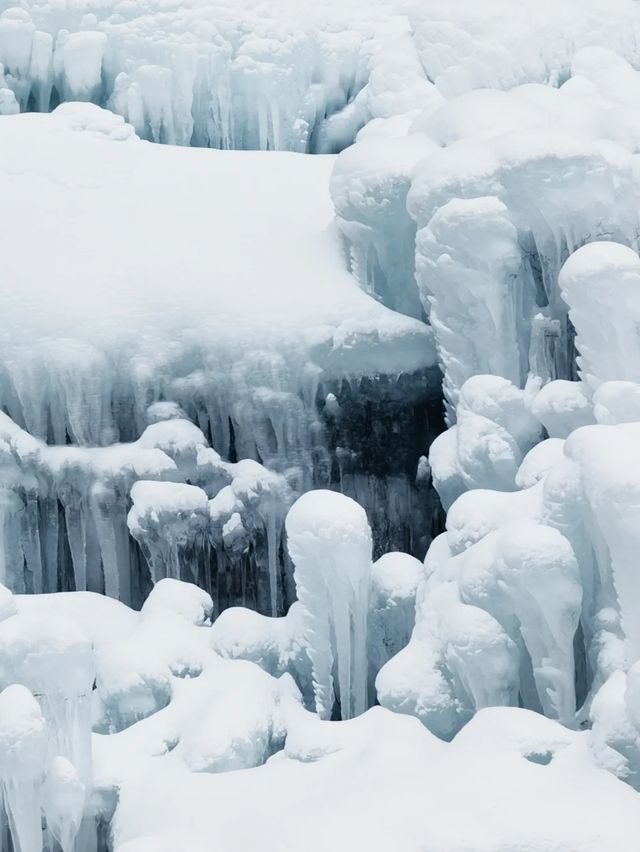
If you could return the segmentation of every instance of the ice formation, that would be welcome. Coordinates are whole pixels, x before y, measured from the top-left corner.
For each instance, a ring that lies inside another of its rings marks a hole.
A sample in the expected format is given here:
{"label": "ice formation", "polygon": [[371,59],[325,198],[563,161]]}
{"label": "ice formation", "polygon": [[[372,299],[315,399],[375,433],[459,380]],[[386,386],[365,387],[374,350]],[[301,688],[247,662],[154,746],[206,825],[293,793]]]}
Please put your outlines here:
{"label": "ice formation", "polygon": [[[423,439],[420,430],[428,413],[438,428],[438,377],[430,331],[424,324],[388,310],[363,293],[343,267],[326,187],[332,160],[277,153],[266,172],[260,154],[214,153],[149,145],[128,134],[122,121],[92,105],[63,105],[52,116],[20,115],[0,127],[2,158],[12,166],[0,173],[1,191],[14,199],[1,224],[9,242],[37,227],[42,247],[26,269],[17,252],[3,255],[0,305],[10,333],[1,339],[0,403],[4,409],[2,455],[11,472],[3,481],[4,578],[16,591],[94,590],[140,604],[153,578],[181,574],[214,591],[222,606],[242,602],[273,613],[285,611],[295,592],[281,552],[284,514],[296,495],[313,486],[331,486],[359,499],[371,514],[378,553],[391,547],[427,549],[436,495],[413,484]],[[62,242],[50,231],[49,218],[69,216],[69,235]],[[105,242],[120,249],[107,254],[98,271],[92,260],[94,250],[102,254]],[[403,462],[398,470],[382,448],[393,441]],[[223,186],[235,195],[235,220],[224,200]],[[138,287],[130,287],[130,269],[146,269]],[[278,299],[264,286],[263,275],[279,282]],[[288,210],[300,210],[295,237]],[[42,218],[32,222],[35,191]],[[398,421],[411,431],[410,442],[398,432]],[[47,251],[59,258],[54,269],[45,261]],[[227,236],[219,243],[210,236],[221,228]],[[377,424],[372,438],[368,423],[374,410]],[[82,239],[86,251],[76,253],[76,239]],[[189,288],[177,284],[187,275]]]}
{"label": "ice formation", "polygon": [[[123,116],[139,133],[154,141],[225,148],[251,148],[330,152],[346,147],[369,120],[402,114],[434,100],[489,86],[505,89],[530,81],[560,83],[569,71],[573,50],[596,42],[632,59],[638,55],[633,33],[638,17],[631,0],[616,0],[615,4],[566,2],[561,12],[550,2],[515,10],[506,0],[493,0],[485,17],[467,0],[456,5],[455,14],[443,0],[401,4],[386,0],[324,4],[320,7],[280,0],[269,6],[211,0],[207,3],[123,5],[114,1],[87,8],[32,1],[16,6],[4,0],[0,8],[0,92],[4,92],[5,113],[17,108],[46,111],[62,101],[92,101]],[[539,37],[530,41],[523,34],[533,28]]]}
{"label": "ice formation", "polygon": [[640,168],[640,7],[632,0],[485,0],[302,2],[58,2],[0,2],[0,846],[14,852],[241,852],[270,849],[468,852],[636,852],[640,827],[640,342]]}
{"label": "ice formation", "polygon": [[301,496],[288,513],[286,524],[289,551],[293,561],[297,596],[303,612],[303,628],[308,645],[308,652],[312,667],[316,710],[321,718],[330,718],[336,697],[339,701],[341,719],[350,719],[366,710],[367,694],[367,616],[372,563],[371,557],[372,545],[371,534],[364,509],[349,498],[330,491],[316,490]]}

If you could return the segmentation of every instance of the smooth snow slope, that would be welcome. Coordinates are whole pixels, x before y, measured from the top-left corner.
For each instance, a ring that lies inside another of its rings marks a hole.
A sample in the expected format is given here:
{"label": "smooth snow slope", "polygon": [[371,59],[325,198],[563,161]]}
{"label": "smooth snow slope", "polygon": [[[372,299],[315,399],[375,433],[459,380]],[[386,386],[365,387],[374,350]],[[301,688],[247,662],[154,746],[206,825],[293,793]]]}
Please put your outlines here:
{"label": "smooth snow slope", "polygon": [[[0,334],[0,404],[32,433],[47,438],[48,421],[64,416],[64,402],[47,389],[64,386],[66,395],[101,394],[107,402],[119,396],[123,386],[132,387],[141,411],[173,381],[180,380],[182,389],[203,370],[212,370],[207,387],[217,390],[218,404],[231,374],[253,352],[247,374],[261,370],[279,377],[262,382],[276,390],[296,390],[324,376],[391,374],[428,367],[435,362],[429,330],[420,323],[391,312],[362,292],[345,268],[327,189],[333,158],[280,153],[212,152],[155,146],[126,136],[132,130],[94,106],[65,105],[53,114],[0,117],[0,197],[12,203],[0,205],[0,314],[3,318]],[[108,413],[101,424],[87,423],[85,433],[71,438],[101,443],[114,439]]]}

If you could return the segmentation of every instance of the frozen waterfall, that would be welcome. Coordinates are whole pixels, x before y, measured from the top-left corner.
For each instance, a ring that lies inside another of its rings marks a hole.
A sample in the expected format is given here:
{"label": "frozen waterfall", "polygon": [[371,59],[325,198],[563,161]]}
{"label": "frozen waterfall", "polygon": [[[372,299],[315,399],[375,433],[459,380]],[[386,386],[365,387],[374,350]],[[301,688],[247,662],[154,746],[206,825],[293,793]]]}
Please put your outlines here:
{"label": "frozen waterfall", "polygon": [[640,237],[640,5],[632,0],[274,0],[21,0],[0,0],[0,848],[6,852],[359,852],[637,852],[640,829]]}

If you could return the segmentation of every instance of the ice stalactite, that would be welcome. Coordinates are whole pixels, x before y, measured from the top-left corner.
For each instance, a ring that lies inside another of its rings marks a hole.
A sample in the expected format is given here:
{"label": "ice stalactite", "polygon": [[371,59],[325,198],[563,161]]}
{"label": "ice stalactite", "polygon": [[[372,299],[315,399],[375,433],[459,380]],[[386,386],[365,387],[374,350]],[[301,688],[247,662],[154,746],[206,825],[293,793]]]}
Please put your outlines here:
{"label": "ice stalactite", "polygon": [[[633,245],[636,231],[630,155],[620,147],[619,158],[560,132],[543,159],[544,151],[523,151],[516,132],[497,139],[494,145],[482,142],[477,172],[469,177],[463,142],[426,161],[416,169],[407,207],[418,224],[416,269],[423,300],[431,306],[432,320],[443,368],[450,420],[460,387],[466,378],[477,372],[493,372],[523,384],[529,371],[544,381],[573,378],[575,374],[572,331],[557,280],[564,259],[583,244],[605,234],[615,234],[618,239]],[[452,274],[465,290],[447,285]],[[589,199],[598,199],[597,205],[582,201],[588,186]],[[476,239],[477,251],[468,252]],[[503,342],[496,350],[495,339]]]}
{"label": "ice stalactite", "polygon": [[0,780],[3,790],[3,807],[8,820],[13,847],[18,852],[41,852],[44,840],[47,849],[59,845],[63,852],[74,852],[76,838],[85,819],[84,839],[91,843],[92,818],[84,812],[93,782],[91,733],[91,695],[94,679],[94,665],[91,645],[77,627],[67,620],[51,614],[35,616],[17,612],[16,601],[3,586],[4,603],[0,625],[0,728]]}
{"label": "ice stalactite", "polygon": [[[579,249],[564,265],[560,277],[563,294],[570,307],[570,315],[577,331],[578,364],[585,387],[592,393],[607,384],[618,381],[637,383],[640,378],[637,367],[637,326],[640,315],[640,261],[636,253],[626,246],[608,242],[597,242]],[[579,430],[567,440],[566,454],[578,464],[586,501],[600,531],[602,546],[598,555],[601,573],[612,575],[631,664],[640,658],[640,634],[636,626],[637,620],[633,614],[640,590],[633,555],[637,548],[634,517],[637,483],[624,472],[632,468],[636,457],[637,423],[623,424],[615,426],[598,425]]]}
{"label": "ice stalactite", "polygon": [[541,424],[531,413],[529,404],[536,388],[521,390],[507,379],[494,375],[477,375],[468,379],[459,390],[458,401],[454,416],[457,423],[436,438],[430,446],[429,459],[434,484],[445,509],[449,509],[460,495],[467,491],[478,488],[492,488],[511,492],[519,488],[516,480],[519,469],[526,455],[542,436]]}
{"label": "ice stalactite", "polygon": [[531,313],[532,294],[527,292],[521,275],[521,259],[517,232],[509,217],[508,209],[496,198],[453,199],[440,207],[417,238],[416,273],[425,305],[430,306],[430,321],[435,331],[444,375],[444,392],[450,421],[461,386],[469,375],[488,373],[503,377],[519,385],[525,380],[528,366],[520,351],[518,338],[523,318]]}
{"label": "ice stalactite", "polygon": [[[582,595],[577,563],[569,542],[556,530],[538,524],[507,523],[503,531],[490,533],[457,554],[448,546],[445,535],[433,543],[426,561],[427,581],[420,593],[415,628],[410,643],[383,667],[376,681],[379,700],[384,706],[417,715],[435,733],[448,739],[478,708],[495,705],[520,703],[571,726],[576,710],[574,679],[574,638],[580,615]],[[420,655],[420,678],[413,680],[407,675]]]}
{"label": "ice stalactite", "polygon": [[599,574],[605,581],[602,585],[607,588],[607,580],[612,581],[615,592],[614,604],[619,611],[630,664],[640,659],[640,635],[635,614],[635,607],[640,591],[635,559],[638,543],[637,522],[638,484],[628,472],[635,469],[638,458],[637,444],[639,434],[638,423],[613,426],[590,426],[578,431],[568,439],[565,453],[577,466],[583,491],[586,513],[592,526],[592,538]]}
{"label": "ice stalactite", "polygon": [[85,804],[87,797],[87,788],[80,778],[76,768],[66,757],[58,756],[50,762],[42,793],[42,808],[51,845],[58,844],[63,852],[73,852],[76,847],[76,838],[80,839],[79,833],[81,829]]}
{"label": "ice stalactite", "polygon": [[[332,15],[316,33],[300,22],[287,27],[275,26],[262,9],[254,9],[255,31],[248,31],[242,20],[229,19],[229,10],[204,7],[175,14],[163,10],[162,38],[149,33],[149,15],[129,13],[113,17],[109,9],[97,10],[78,19],[72,11],[55,12],[44,7],[29,9],[2,6],[0,17],[0,91],[5,92],[5,111],[35,109],[46,112],[62,101],[92,101],[123,116],[141,136],[155,142],[223,148],[333,152],[348,146],[367,119],[387,110],[401,111],[407,99],[403,85],[394,95],[393,78],[412,78],[415,100],[420,88],[433,87],[426,80],[404,23],[406,46],[413,55],[410,68],[393,69],[393,53],[379,50],[380,35],[397,32],[399,21],[386,23],[367,11],[360,26],[351,17],[343,23],[351,29],[347,40]],[[377,53],[375,88],[367,95],[368,62]]]}
{"label": "ice stalactite", "polygon": [[0,784],[2,788],[2,809],[5,813],[13,846],[19,852],[42,852],[42,840],[40,791],[47,750],[47,728],[39,704],[25,685],[14,684],[6,687],[0,694]]}
{"label": "ice stalactite", "polygon": [[593,392],[604,382],[613,381],[640,382],[640,344],[637,333],[637,325],[640,318],[640,259],[637,253],[627,246],[610,242],[594,242],[579,249],[564,263],[558,283],[569,306],[569,313],[577,334],[576,345],[580,353],[577,360],[581,377],[586,386]]}
{"label": "ice stalactite", "polygon": [[390,552],[385,554],[374,563],[372,568],[368,626],[368,652],[370,687],[370,704],[375,696],[375,679],[382,666],[408,644],[415,624],[416,597],[421,584],[425,577],[423,563],[406,553]]}
{"label": "ice stalactite", "polygon": [[50,730],[48,740],[49,760],[61,754],[73,763],[83,783],[89,784],[91,779],[91,692],[93,684],[93,660],[90,645],[79,630],[70,623],[54,619],[42,619],[27,615],[17,614],[0,622],[1,649],[0,656],[0,684],[22,683],[37,697]]}
{"label": "ice stalactite", "polygon": [[132,535],[139,542],[151,569],[151,579],[154,584],[165,577],[181,579],[181,565],[188,562],[186,551],[190,548],[203,548],[207,534],[209,521],[209,507],[206,493],[200,488],[182,483],[139,481],[131,489],[132,508],[127,516],[127,524]]}
{"label": "ice stalactite", "polygon": [[[521,524],[505,531],[499,543],[500,575],[498,582],[518,623],[517,629],[529,658],[538,699],[544,715],[572,726],[576,708],[574,677],[574,639],[581,611],[582,592],[576,559],[569,542],[556,530],[543,526]],[[524,706],[531,706],[533,699],[523,691],[522,695]]]}
{"label": "ice stalactite", "polygon": [[[463,603],[453,582],[446,582],[440,585],[426,583],[419,590],[416,607],[416,623],[410,642],[382,667],[375,682],[379,703],[391,710],[416,716],[430,731],[447,741],[481,708],[494,705],[513,705],[517,702],[519,679],[518,647],[492,615],[478,607]],[[427,562],[427,571],[432,569]]]}
{"label": "ice stalactite", "polygon": [[418,318],[422,317],[423,311],[414,277],[415,223],[406,215],[405,204],[411,181],[411,172],[418,162],[435,150],[435,145],[423,135],[417,135],[390,139],[376,135],[366,136],[348,149],[337,159],[331,181],[331,193],[337,216],[337,223],[348,247],[351,270],[361,287],[390,308]]}
{"label": "ice stalactite", "polygon": [[248,459],[229,466],[234,473],[233,482],[221,490],[209,503],[213,546],[226,549],[229,553],[242,552],[250,541],[260,541],[255,550],[256,558],[265,570],[266,580],[263,584],[265,591],[259,589],[260,599],[259,609],[274,615],[284,610],[290,591],[287,587],[287,579],[282,569],[281,549],[285,515],[294,498],[294,492],[284,476],[275,473]]}
{"label": "ice stalactite", "polygon": [[287,515],[286,526],[289,552],[294,563],[294,576],[299,600],[304,612],[304,627],[312,666],[316,709],[322,718],[331,718],[335,701],[339,702],[341,718],[348,719],[365,711],[367,703],[367,621],[372,549],[371,533],[364,510],[351,499],[329,491],[320,490],[309,492],[298,499]]}
{"label": "ice stalactite", "polygon": [[[282,608],[280,541],[286,510],[294,498],[285,478],[249,459],[236,463],[223,462],[196,426],[183,418],[152,422],[137,442],[101,448],[48,446],[28,435],[3,415],[5,483],[14,487],[2,492],[4,581],[18,591],[54,591],[67,587],[100,591],[125,601],[140,597],[148,580],[131,536],[140,544],[150,567],[152,583],[166,576],[210,583],[211,552],[243,554],[259,540],[263,541],[258,570],[263,572],[267,598],[259,600],[259,606]],[[132,506],[127,523],[127,506]]]}

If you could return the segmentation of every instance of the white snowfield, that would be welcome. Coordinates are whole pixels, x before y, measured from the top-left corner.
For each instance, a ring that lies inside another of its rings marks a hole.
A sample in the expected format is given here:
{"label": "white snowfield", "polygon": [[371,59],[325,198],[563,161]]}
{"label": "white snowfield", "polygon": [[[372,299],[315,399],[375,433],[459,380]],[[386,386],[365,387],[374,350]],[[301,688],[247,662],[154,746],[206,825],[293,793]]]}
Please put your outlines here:
{"label": "white snowfield", "polygon": [[303,2],[24,2],[18,9],[0,4],[0,842],[16,852],[533,852],[637,852],[640,841],[640,97],[640,5],[630,0],[411,0]]}

